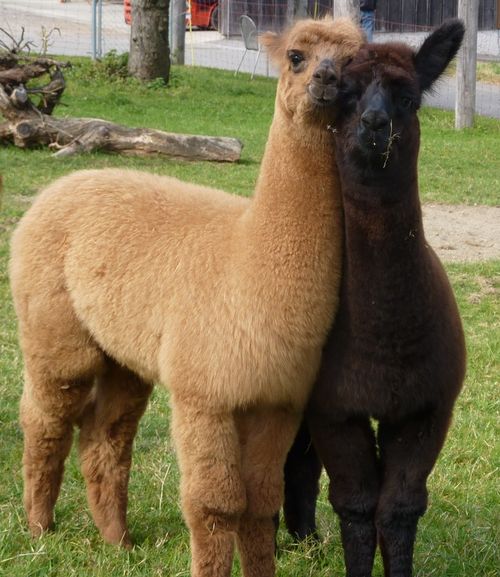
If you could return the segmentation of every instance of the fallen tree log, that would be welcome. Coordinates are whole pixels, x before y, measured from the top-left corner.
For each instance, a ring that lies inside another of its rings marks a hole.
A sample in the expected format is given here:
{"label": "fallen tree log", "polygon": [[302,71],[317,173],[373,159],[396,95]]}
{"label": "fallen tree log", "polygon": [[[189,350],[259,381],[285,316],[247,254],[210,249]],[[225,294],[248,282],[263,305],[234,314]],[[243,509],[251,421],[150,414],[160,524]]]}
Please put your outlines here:
{"label": "fallen tree log", "polygon": [[[55,157],[62,158],[77,154],[99,150],[124,154],[143,156],[157,154],[183,160],[233,162],[240,159],[243,144],[237,138],[193,135],[172,133],[148,128],[133,128],[120,125],[101,119],[61,117],[50,116],[59,101],[66,86],[62,69],[70,65],[43,57],[33,57],[19,53],[20,42],[17,47],[10,51],[6,50],[0,51],[0,115],[5,120],[0,125],[0,144],[10,143],[22,148],[47,146],[53,149]],[[30,88],[27,83],[31,80],[48,74],[50,80],[47,84]],[[39,97],[40,102],[36,105],[31,101],[31,96]]]}
{"label": "fallen tree log", "polygon": [[159,154],[178,159],[232,162],[239,160],[243,144],[236,138],[179,134],[144,128],[130,128],[99,119],[81,118],[67,118],[53,117],[31,107],[23,105],[8,96],[0,85],[0,112],[7,120],[0,125],[0,143],[12,143],[19,147],[25,148],[45,145],[55,150],[54,156],[61,158],[76,154],[97,150],[143,156],[151,154]]}
{"label": "fallen tree log", "polygon": [[0,124],[0,142],[10,142],[21,148],[45,145],[55,150],[54,156],[60,158],[91,151],[97,150],[142,156],[158,154],[178,159],[232,162],[239,160],[243,144],[236,138],[179,134],[144,128],[130,128],[99,119],[79,118],[57,118],[41,114],[37,117],[19,119]]}

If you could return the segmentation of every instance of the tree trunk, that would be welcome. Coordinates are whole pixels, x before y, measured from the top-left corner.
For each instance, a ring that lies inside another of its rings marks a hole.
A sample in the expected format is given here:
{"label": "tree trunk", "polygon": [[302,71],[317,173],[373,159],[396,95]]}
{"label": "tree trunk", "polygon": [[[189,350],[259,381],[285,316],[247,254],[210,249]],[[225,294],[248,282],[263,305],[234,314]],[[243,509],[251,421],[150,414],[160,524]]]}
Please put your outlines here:
{"label": "tree trunk", "polygon": [[133,76],[144,81],[161,78],[168,84],[170,68],[170,58],[168,40],[168,20],[169,0],[133,0],[132,5],[132,14],[130,48],[128,71]]}

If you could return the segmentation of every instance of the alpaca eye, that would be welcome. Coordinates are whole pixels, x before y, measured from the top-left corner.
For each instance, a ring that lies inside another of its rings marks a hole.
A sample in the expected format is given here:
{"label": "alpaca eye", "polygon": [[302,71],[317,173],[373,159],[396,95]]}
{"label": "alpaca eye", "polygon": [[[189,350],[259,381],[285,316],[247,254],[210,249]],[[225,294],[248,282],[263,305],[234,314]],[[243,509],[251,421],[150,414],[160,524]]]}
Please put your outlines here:
{"label": "alpaca eye", "polygon": [[302,53],[294,51],[291,51],[288,56],[293,68],[295,69],[299,67],[302,62],[304,61],[304,57]]}
{"label": "alpaca eye", "polygon": [[411,109],[413,106],[413,102],[411,98],[406,97],[402,97],[400,101],[401,107],[407,110]]}

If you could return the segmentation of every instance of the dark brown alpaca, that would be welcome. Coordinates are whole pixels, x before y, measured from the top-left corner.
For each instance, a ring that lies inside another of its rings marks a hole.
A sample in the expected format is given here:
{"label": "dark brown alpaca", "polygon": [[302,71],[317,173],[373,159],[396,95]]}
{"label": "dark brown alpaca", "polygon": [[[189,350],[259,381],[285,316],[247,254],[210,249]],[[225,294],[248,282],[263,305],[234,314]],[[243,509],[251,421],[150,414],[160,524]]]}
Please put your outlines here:
{"label": "dark brown alpaca", "polygon": [[[315,448],[331,479],[329,498],[340,519],[347,577],[371,577],[377,538],[381,548],[386,577],[410,577],[417,524],[427,505],[426,482],[444,442],[456,398],[461,388],[465,372],[465,348],[462,328],[455,300],[443,268],[425,239],[418,192],[417,163],[420,135],[417,114],[423,92],[429,90],[459,49],[464,31],[461,21],[453,20],[444,24],[430,35],[417,53],[402,44],[375,44],[364,47],[343,72],[344,110],[335,126],[338,168],[340,172],[345,215],[345,253],[340,306],[337,319],[324,350],[323,362],[302,429],[287,462],[285,515],[289,531],[300,537],[315,533],[314,513],[320,467]],[[308,427],[315,445],[310,447]],[[375,431],[370,418],[379,421]]]}

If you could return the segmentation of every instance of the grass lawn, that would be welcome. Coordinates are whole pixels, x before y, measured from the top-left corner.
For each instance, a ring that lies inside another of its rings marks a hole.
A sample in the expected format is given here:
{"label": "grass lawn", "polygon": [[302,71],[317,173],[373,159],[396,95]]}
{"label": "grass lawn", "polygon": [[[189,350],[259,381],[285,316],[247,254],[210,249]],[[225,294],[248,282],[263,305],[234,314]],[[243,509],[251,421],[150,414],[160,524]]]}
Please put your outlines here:
{"label": "grass lawn", "polygon": [[[478,61],[476,67],[476,80],[479,82],[491,84],[500,85],[500,62],[492,61]],[[456,74],[456,63],[454,60],[449,66],[447,70],[447,74],[453,76]]]}
{"label": "grass lawn", "polygon": [[[18,402],[22,385],[22,359],[17,345],[16,326],[7,279],[9,234],[39,188],[57,176],[81,168],[113,166],[134,167],[215,186],[239,194],[252,193],[273,112],[275,81],[209,70],[174,67],[171,88],[145,87],[131,81],[109,80],[109,68],[94,69],[87,61],[79,60],[67,77],[68,87],[58,114],[99,117],[132,126],[147,126],[176,132],[236,136],[246,144],[239,164],[180,163],[159,158],[135,158],[95,154],[61,160],[53,159],[47,150],[22,151],[13,147],[0,147],[0,168],[5,188],[0,223],[0,576],[13,577],[59,577],[189,576],[189,541],[178,504],[178,472],[169,433],[168,394],[157,387],[136,439],[130,486],[129,521],[136,547],[128,553],[102,544],[88,513],[83,483],[74,451],[68,462],[64,483],[56,509],[57,531],[35,542],[27,534],[21,502],[22,490],[21,464],[22,436],[17,420]],[[467,336],[469,360],[467,383],[459,400],[449,438],[430,481],[430,507],[420,524],[415,555],[415,577],[492,577],[499,574],[499,464],[498,383],[500,350],[499,291],[500,261],[477,264],[455,264],[447,267],[460,305]],[[495,205],[500,201],[499,121],[480,118],[475,129],[455,133],[452,113],[426,109],[421,112],[422,130],[420,177],[423,201]],[[318,510],[319,529],[325,542],[320,546],[295,545],[281,528],[279,535],[278,576],[297,577],[342,575],[343,566],[337,522],[328,503],[324,482]],[[374,575],[383,576],[379,558]],[[232,575],[240,575],[237,563]]]}

